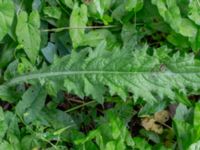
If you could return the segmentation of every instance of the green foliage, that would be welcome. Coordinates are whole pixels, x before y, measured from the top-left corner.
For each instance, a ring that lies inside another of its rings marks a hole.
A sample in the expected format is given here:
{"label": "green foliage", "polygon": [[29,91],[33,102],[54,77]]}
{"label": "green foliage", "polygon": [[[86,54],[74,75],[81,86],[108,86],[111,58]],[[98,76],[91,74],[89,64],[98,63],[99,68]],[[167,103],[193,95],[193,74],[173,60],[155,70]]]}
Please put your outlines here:
{"label": "green foliage", "polygon": [[200,106],[199,102],[200,88],[200,62],[199,58],[200,40],[200,4],[198,0],[90,0],[0,0],[0,133],[0,150],[73,150],[133,150],[177,150],[195,150],[200,149]]}
{"label": "green foliage", "polygon": [[[76,3],[73,8],[73,10],[70,17],[70,27],[72,28],[69,32],[73,43],[73,47],[76,48],[82,43],[82,40],[84,36],[85,29],[84,29],[86,25],[88,19],[87,16],[87,7],[83,4],[79,7],[78,5],[80,4]],[[83,29],[78,29],[80,27]],[[74,28],[76,29],[73,29]]]}
{"label": "green foliage", "polygon": [[103,104],[103,95],[105,91],[105,85],[109,87],[109,91],[111,95],[117,94],[125,101],[129,92],[134,93],[134,99],[137,100],[139,96],[146,101],[152,103],[162,99],[165,96],[173,100],[177,97],[176,92],[180,93],[187,94],[186,88],[189,88],[195,92],[196,90],[200,88],[199,80],[199,67],[192,55],[182,57],[178,53],[171,57],[165,58],[166,60],[162,61],[157,54],[151,56],[146,53],[147,49],[146,47],[139,49],[141,50],[130,51],[126,49],[121,49],[117,48],[110,52],[105,50],[106,46],[106,42],[102,42],[95,50],[89,49],[82,50],[80,53],[74,52],[70,55],[58,60],[51,66],[37,72],[16,77],[10,80],[6,85],[12,85],[26,81],[27,82],[37,80],[44,85],[46,84],[51,89],[49,94],[51,94],[52,90],[57,91],[61,89],[65,89],[69,92],[72,92],[81,97],[86,96],[90,96],[99,102]]}
{"label": "green foliage", "polygon": [[18,40],[19,44],[21,44],[25,51],[28,57],[31,61],[33,63],[35,63],[40,47],[40,40],[41,42],[39,29],[40,25],[40,21],[38,12],[36,11],[31,12],[30,16],[25,12],[22,11],[18,16],[18,20],[16,28],[16,33]]}
{"label": "green foliage", "polygon": [[11,27],[13,21],[14,15],[14,5],[12,1],[10,0],[1,0],[0,3],[0,14],[1,18],[0,31],[0,40],[2,40],[2,39],[9,31]]}

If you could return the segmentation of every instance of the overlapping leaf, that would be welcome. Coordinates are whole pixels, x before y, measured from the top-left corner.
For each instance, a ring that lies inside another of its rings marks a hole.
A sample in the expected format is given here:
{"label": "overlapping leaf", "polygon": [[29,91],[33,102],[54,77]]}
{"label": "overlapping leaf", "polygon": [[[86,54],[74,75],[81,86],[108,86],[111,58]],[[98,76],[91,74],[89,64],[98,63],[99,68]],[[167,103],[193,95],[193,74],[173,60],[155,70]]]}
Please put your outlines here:
{"label": "overlapping leaf", "polygon": [[12,22],[14,17],[14,5],[12,1],[13,0],[1,0],[0,3],[0,16],[1,20],[0,27],[0,39],[1,41],[3,37],[7,34],[11,27]]}
{"label": "overlapping leaf", "polygon": [[16,32],[18,40],[19,43],[22,44],[23,47],[28,57],[31,61],[33,63],[35,63],[37,56],[39,52],[41,39],[40,34],[39,28],[40,26],[40,19],[39,15],[37,11],[33,11],[30,15],[31,16],[28,16],[27,12],[21,11],[18,17],[18,21],[16,29]]}
{"label": "overlapping leaf", "polygon": [[89,49],[84,50],[79,53],[74,52],[69,56],[63,57],[62,59],[58,60],[49,68],[14,78],[6,84],[11,85],[16,84],[21,82],[40,81],[40,83],[44,84],[51,93],[60,89],[64,89],[70,92],[72,92],[82,97],[91,95],[96,101],[102,102],[105,91],[107,86],[111,95],[117,94],[125,100],[129,92],[133,93],[135,98],[141,97],[148,102],[153,102],[166,96],[171,99],[174,99],[177,91],[187,95],[189,89],[193,91],[200,89],[200,68],[192,56],[179,56],[179,54],[175,54],[172,58],[165,58],[165,61],[160,61],[158,56],[156,54],[151,56],[146,53],[146,48],[134,51],[116,48],[114,51],[110,52],[105,50],[106,45],[103,41],[95,50]]}

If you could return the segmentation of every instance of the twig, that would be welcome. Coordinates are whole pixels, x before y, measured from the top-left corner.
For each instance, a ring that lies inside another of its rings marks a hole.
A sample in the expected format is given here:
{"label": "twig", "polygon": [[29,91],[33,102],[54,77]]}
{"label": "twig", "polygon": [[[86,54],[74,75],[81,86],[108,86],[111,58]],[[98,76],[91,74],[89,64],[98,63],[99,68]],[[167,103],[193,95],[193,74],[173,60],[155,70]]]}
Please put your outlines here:
{"label": "twig", "polygon": [[100,29],[115,28],[120,26],[114,25],[109,25],[107,26],[93,26],[79,27],[65,27],[57,28],[47,29],[43,29],[40,31],[45,32],[60,32],[64,30],[77,29]]}
{"label": "twig", "polygon": [[78,100],[74,98],[67,98],[67,100],[73,102],[81,104],[85,103],[84,102],[80,100]]}
{"label": "twig", "polygon": [[85,106],[96,103],[96,101],[90,101],[86,103],[84,103],[82,104],[69,109],[64,112],[68,113],[71,112]]}

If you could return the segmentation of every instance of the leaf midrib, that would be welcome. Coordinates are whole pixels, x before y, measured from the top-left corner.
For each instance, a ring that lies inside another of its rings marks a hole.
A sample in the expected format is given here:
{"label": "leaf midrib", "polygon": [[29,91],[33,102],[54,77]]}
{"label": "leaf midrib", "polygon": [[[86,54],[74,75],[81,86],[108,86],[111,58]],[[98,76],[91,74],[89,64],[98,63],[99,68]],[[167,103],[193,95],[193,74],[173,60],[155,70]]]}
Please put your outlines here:
{"label": "leaf midrib", "polygon": [[111,74],[115,75],[124,74],[141,74],[158,75],[156,76],[163,75],[169,76],[184,75],[199,74],[200,76],[200,71],[198,72],[173,72],[167,71],[163,72],[159,71],[154,72],[146,71],[136,71],[132,72],[128,71],[58,71],[56,72],[47,72],[35,73],[23,75],[16,77],[7,82],[6,85],[13,85],[21,82],[26,81],[37,79],[52,77],[61,76],[79,75],[94,74]]}

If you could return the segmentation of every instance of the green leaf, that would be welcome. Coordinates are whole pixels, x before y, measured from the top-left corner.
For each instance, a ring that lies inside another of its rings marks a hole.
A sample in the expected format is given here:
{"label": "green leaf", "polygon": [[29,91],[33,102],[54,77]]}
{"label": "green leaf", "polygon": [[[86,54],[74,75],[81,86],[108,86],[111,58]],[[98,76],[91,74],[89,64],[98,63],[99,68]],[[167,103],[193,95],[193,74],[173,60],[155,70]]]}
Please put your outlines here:
{"label": "green leaf", "polygon": [[99,29],[97,30],[93,30],[85,34],[82,40],[82,43],[79,45],[84,46],[97,47],[99,44],[100,43],[105,40],[107,43],[107,48],[108,50],[112,50],[114,46],[115,47],[119,45],[119,44],[116,39],[116,38],[109,30],[103,29]]}
{"label": "green leaf", "polygon": [[135,137],[134,139],[133,137],[133,140],[135,143],[136,144],[135,147],[136,148],[140,150],[145,150],[143,149],[148,150],[152,150],[151,146],[149,145],[147,141],[145,141],[145,139],[139,137]]}
{"label": "green leaf", "polygon": [[0,142],[1,142],[5,135],[8,129],[8,125],[7,125],[5,116],[3,111],[1,107],[0,108]]}
{"label": "green leaf", "polygon": [[190,0],[189,7],[188,17],[192,20],[198,25],[200,25],[200,20],[199,19],[200,15],[200,11],[199,6],[200,8],[200,3],[196,0],[192,0],[191,2]]}
{"label": "green leaf", "polygon": [[43,119],[48,122],[51,126],[52,127],[57,130],[62,128],[66,128],[67,131],[69,127],[70,128],[75,128],[77,127],[73,119],[70,115],[63,111],[56,109],[44,109],[42,113],[39,115],[41,115],[40,118]]}
{"label": "green leaf", "polygon": [[[115,141],[109,141],[106,145],[105,150],[116,150],[116,146],[117,146]],[[123,150],[123,149],[122,148],[122,150]]]}
{"label": "green leaf", "polygon": [[194,143],[191,145],[190,146],[188,150],[199,150],[200,148],[200,140],[198,141],[195,143]]}
{"label": "green leaf", "polygon": [[189,118],[190,118],[192,114],[191,115],[191,110],[186,107],[185,105],[181,104],[179,104],[176,109],[176,112],[174,117],[172,118],[179,121],[187,121],[188,119]]}
{"label": "green leaf", "polygon": [[[69,56],[63,57],[62,59],[58,60],[48,69],[46,69],[20,76],[14,78],[7,83],[7,85],[11,85],[23,82],[42,80],[43,83],[49,81],[54,82],[59,88],[68,90],[73,88],[73,92],[83,97],[82,93],[87,96],[92,95],[93,98],[97,98],[96,94],[92,91],[98,86],[98,88],[105,88],[101,85],[106,85],[109,89],[111,95],[117,94],[125,101],[127,96],[127,91],[133,93],[136,100],[139,97],[144,98],[145,101],[152,103],[161,100],[166,96],[173,100],[176,98],[176,93],[175,89],[185,95],[189,92],[185,89],[189,88],[195,91],[200,89],[200,80],[199,76],[200,72],[199,65],[194,59],[193,55],[180,56],[177,52],[173,57],[165,58],[165,61],[161,60],[155,55],[151,56],[146,53],[147,47],[134,51],[116,48],[111,52],[105,50],[106,45],[103,41],[95,50],[87,49],[81,51],[80,53],[74,52]],[[103,93],[99,92],[98,98],[101,99]],[[90,84],[90,89],[85,88],[89,86],[87,80]]]}
{"label": "green leaf", "polygon": [[15,11],[14,5],[12,0],[1,0],[0,3],[0,16],[1,20],[0,27],[0,41],[2,40],[4,36],[8,33],[11,27],[13,21],[14,15],[14,9]]}
{"label": "green leaf", "polygon": [[41,87],[35,86],[33,86],[26,91],[22,97],[22,100],[17,103],[15,110],[16,110],[16,114],[18,115],[25,120],[26,123],[30,123],[32,121],[37,118],[41,110],[44,106],[46,95],[46,93],[43,88],[42,90]]}
{"label": "green leaf", "polygon": [[195,136],[195,132],[193,126],[185,122],[181,121],[179,121],[175,120],[173,124],[173,129],[174,127],[177,138],[178,144],[179,149],[186,150],[188,150],[188,147],[194,142]]}
{"label": "green leaf", "polygon": [[139,38],[137,31],[138,32],[136,29],[136,26],[132,24],[128,23],[126,24],[124,24],[122,29],[121,36],[121,37],[123,41],[123,45],[125,49],[134,49],[134,47],[138,44]]}
{"label": "green leaf", "polygon": [[196,103],[194,113],[194,123],[193,121],[194,126],[200,126],[200,103]]}
{"label": "green leaf", "polygon": [[193,22],[186,18],[183,18],[181,15],[180,9],[179,8],[176,2],[177,1],[173,1],[167,0],[168,1],[156,0],[152,0],[152,3],[156,5],[160,14],[166,22],[170,25],[172,29],[178,33],[179,33],[184,36],[189,37],[195,37],[197,33],[197,27]]}
{"label": "green leaf", "polygon": [[41,39],[40,37],[40,33],[39,29],[40,25],[40,18],[38,12],[36,11],[31,12],[30,16],[28,16],[28,15],[25,11],[21,11],[18,17],[18,20],[16,29],[16,33],[19,44],[22,44],[23,48],[24,48],[25,52],[32,63],[35,63],[37,56],[39,52]]}
{"label": "green leaf", "polygon": [[187,38],[183,36],[179,35],[181,34],[172,33],[171,34],[167,36],[167,40],[171,43],[176,46],[180,46],[182,48],[188,48],[190,44]]}
{"label": "green leaf", "polygon": [[73,4],[74,6],[73,0],[60,0],[64,5],[72,9],[73,9]]}
{"label": "green leaf", "polygon": [[45,16],[55,19],[60,19],[62,13],[60,8],[58,7],[45,7],[44,6],[43,11],[45,15]]}
{"label": "green leaf", "polygon": [[83,37],[85,33],[85,29],[84,29],[86,26],[88,20],[87,13],[87,6],[83,4],[79,7],[78,4],[79,3],[75,3],[73,9],[73,10],[70,17],[70,28],[71,28],[69,32],[70,34],[71,39],[73,44],[73,47],[76,49],[82,42]]}
{"label": "green leaf", "polygon": [[6,87],[8,86],[1,85],[0,88],[0,96],[1,100],[6,101],[12,103],[16,101],[19,97],[19,95],[15,90],[15,88],[11,87]]}
{"label": "green leaf", "polygon": [[49,42],[47,46],[41,50],[46,60],[50,63],[52,63],[54,59],[54,57],[56,53],[56,46],[52,43]]}
{"label": "green leaf", "polygon": [[39,145],[38,139],[35,139],[37,138],[33,135],[27,135],[23,137],[22,136],[21,145],[21,146],[23,150],[32,149],[36,147],[39,147],[40,143]]}
{"label": "green leaf", "polygon": [[7,142],[8,141],[2,141],[4,142],[0,143],[0,149],[3,150],[15,150],[12,145]]}
{"label": "green leaf", "polygon": [[143,0],[127,0],[125,4],[125,7],[127,11],[131,11],[134,10],[136,12],[140,10],[143,6]]}
{"label": "green leaf", "polygon": [[162,101],[160,102],[159,100],[159,102],[152,104],[154,105],[147,103],[145,104],[144,107],[141,108],[138,114],[139,117],[151,115],[155,113],[164,110],[167,105],[166,101]]}
{"label": "green leaf", "polygon": [[102,17],[103,17],[104,12],[104,8],[102,7],[101,0],[94,0],[94,3],[97,10],[101,18]]}

